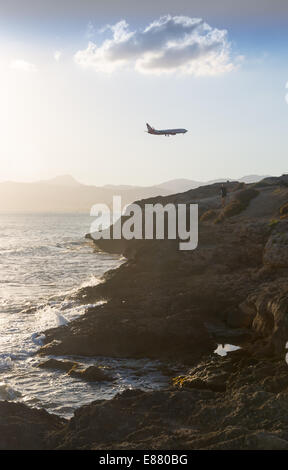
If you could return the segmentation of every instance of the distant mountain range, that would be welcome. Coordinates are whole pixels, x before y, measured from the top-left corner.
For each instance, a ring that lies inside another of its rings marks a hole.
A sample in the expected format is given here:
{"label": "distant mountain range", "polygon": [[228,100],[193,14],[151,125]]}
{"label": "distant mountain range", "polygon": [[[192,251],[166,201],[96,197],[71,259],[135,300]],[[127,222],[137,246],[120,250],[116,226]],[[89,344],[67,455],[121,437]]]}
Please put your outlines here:
{"label": "distant mountain range", "polygon": [[238,179],[224,178],[217,179],[204,182],[197,181],[188,179],[176,179],[168,181],[158,185],[158,188],[162,188],[166,190],[171,191],[171,193],[184,192],[191,189],[194,189],[201,186],[211,184],[230,181],[237,181],[247,183],[255,183],[269,176],[270,175],[248,175]]}
{"label": "distant mountain range", "polygon": [[[47,180],[29,183],[13,182],[4,182],[0,183],[0,212],[11,212],[16,213],[29,212],[38,213],[43,212],[74,213],[89,213],[93,204],[102,203],[111,206],[113,195],[120,195],[122,198],[122,204],[128,204],[134,201],[146,198],[158,196],[165,196],[175,193],[184,192],[205,185],[223,181],[234,181],[229,178],[219,179],[205,182],[201,182],[188,179],[176,179],[152,186],[112,185],[107,185],[99,187],[91,185],[86,185],[79,182],[70,175],[63,175]],[[266,177],[258,175],[249,175],[238,179],[238,181],[249,183],[257,182]]]}

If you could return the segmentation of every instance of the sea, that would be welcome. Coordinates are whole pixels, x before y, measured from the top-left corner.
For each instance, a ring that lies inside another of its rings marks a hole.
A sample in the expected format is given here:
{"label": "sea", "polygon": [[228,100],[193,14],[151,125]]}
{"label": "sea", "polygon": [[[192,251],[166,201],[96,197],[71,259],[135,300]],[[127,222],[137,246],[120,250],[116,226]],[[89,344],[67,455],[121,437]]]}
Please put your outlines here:
{"label": "sea", "polygon": [[115,269],[125,261],[119,256],[97,252],[91,241],[84,238],[90,230],[91,216],[84,214],[0,214],[0,400],[20,401],[32,407],[43,408],[50,412],[66,417],[72,416],[75,409],[96,399],[111,399],[114,395],[127,389],[139,388],[145,390],[160,389],[168,384],[168,376],[162,375],[162,362],[145,359],[118,359],[107,357],[94,357],[64,356],[59,359],[74,360],[85,366],[98,365],[105,368],[115,376],[115,382],[88,383],[73,377],[62,371],[37,368],[38,363],[53,356],[39,357],[37,352],[45,340],[45,329],[67,324],[77,317],[85,314],[90,305],[81,305],[75,298],[75,294],[81,287],[97,285],[107,270]]}

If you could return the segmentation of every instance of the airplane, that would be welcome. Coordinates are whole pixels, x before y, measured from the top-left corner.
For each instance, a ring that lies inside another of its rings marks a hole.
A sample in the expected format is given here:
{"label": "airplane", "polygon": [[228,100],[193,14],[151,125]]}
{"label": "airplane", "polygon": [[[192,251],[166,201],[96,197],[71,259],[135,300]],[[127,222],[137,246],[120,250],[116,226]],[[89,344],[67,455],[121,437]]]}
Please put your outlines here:
{"label": "airplane", "polygon": [[173,129],[157,130],[152,127],[147,123],[146,124],[148,131],[146,131],[147,133],[155,135],[164,135],[166,136],[180,134],[184,134],[188,131],[185,129],[181,129],[183,128],[177,129]]}

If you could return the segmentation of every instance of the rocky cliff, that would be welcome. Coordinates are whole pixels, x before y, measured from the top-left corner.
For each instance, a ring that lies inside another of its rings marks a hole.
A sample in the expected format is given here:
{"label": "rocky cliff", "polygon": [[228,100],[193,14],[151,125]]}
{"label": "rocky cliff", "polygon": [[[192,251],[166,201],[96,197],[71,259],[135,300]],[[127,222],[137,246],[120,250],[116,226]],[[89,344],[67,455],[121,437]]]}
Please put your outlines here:
{"label": "rocky cliff", "polygon": [[[187,373],[173,379],[168,390],[154,392],[128,391],[108,401],[100,400],[80,408],[69,422],[50,421],[45,438],[47,448],[118,449],[288,449],[288,369],[285,358],[288,335],[288,218],[288,176],[269,178],[253,185],[228,183],[229,195],[226,207],[222,210],[218,183],[161,199],[164,203],[198,203],[200,216],[198,249],[191,251],[179,251],[177,240],[152,241],[138,240],[98,241],[97,248],[123,253],[128,260],[117,269],[108,272],[99,286],[82,288],[76,295],[80,301],[86,304],[105,299],[104,304],[89,309],[85,315],[66,326],[46,331],[46,344],[38,351],[42,355],[96,355],[146,357],[177,360],[187,365]],[[230,343],[242,347],[226,357],[217,357],[213,352],[219,343]],[[0,424],[4,412],[9,415],[10,410],[3,404],[0,410]],[[0,436],[0,449],[5,444]],[[154,203],[160,200],[156,198],[148,201]],[[45,445],[40,441],[38,447]]]}
{"label": "rocky cliff", "polygon": [[172,196],[141,201],[140,203],[197,203],[199,207],[199,241],[197,249],[190,251],[178,251],[178,240],[100,240],[96,242],[98,248],[122,252],[128,259],[119,269],[108,272],[99,286],[82,288],[77,294],[80,301],[90,303],[100,300],[107,300],[106,304],[88,310],[87,314],[64,327],[46,331],[46,345],[41,349],[40,354],[65,354],[162,357],[193,363],[204,354],[212,353],[219,341],[242,345],[254,354],[284,357],[286,341],[288,337],[286,313],[287,296],[288,250],[287,236],[288,220],[282,208],[288,200],[288,178],[284,176],[280,178],[270,178],[254,185],[228,183],[229,196],[226,208],[220,209],[219,183]]}

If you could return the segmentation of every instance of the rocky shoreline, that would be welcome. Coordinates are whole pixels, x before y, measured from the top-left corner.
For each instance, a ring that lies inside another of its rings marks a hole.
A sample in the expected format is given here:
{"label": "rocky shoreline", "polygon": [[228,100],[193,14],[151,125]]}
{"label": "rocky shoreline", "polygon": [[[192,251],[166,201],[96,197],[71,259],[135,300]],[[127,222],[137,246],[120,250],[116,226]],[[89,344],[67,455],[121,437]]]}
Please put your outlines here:
{"label": "rocky shoreline", "polygon": [[[38,351],[41,356],[63,356],[67,355],[157,358],[166,361],[174,360],[186,365],[187,373],[182,376],[173,378],[167,390],[147,392],[137,390],[125,392],[108,401],[100,400],[77,409],[74,416],[69,422],[40,410],[30,409],[21,404],[0,402],[0,448],[103,449],[288,449],[288,369],[285,358],[288,335],[288,222],[286,208],[288,201],[288,177],[283,176],[278,178],[268,178],[257,184],[244,186],[238,183],[229,183],[229,200],[224,210],[219,209],[219,183],[168,197],[150,199],[149,203],[198,203],[200,216],[198,249],[191,251],[179,251],[177,241],[116,241],[102,240],[97,243],[98,248],[124,254],[128,260],[118,268],[107,273],[100,285],[82,288],[77,294],[78,301],[88,304],[104,299],[106,303],[89,309],[84,316],[73,321],[69,325],[46,331],[46,344]],[[230,353],[225,357],[217,357],[213,353],[219,343],[238,344],[242,349]],[[24,440],[21,432],[29,424],[30,439],[26,431]],[[39,439],[32,440],[35,432]]]}
{"label": "rocky shoreline", "polygon": [[161,391],[146,392],[139,390],[128,390],[110,400],[98,400],[76,410],[73,417],[69,420],[62,419],[43,410],[31,409],[21,403],[0,402],[0,449],[54,449],[58,450],[87,449],[103,450],[110,449],[158,449],[162,450],[201,449],[236,450],[241,449],[288,450],[288,415],[287,411],[288,399],[287,389],[288,385],[287,366],[284,361],[256,359],[239,349],[225,358],[211,357],[204,359],[184,376],[175,378],[171,387]]}

